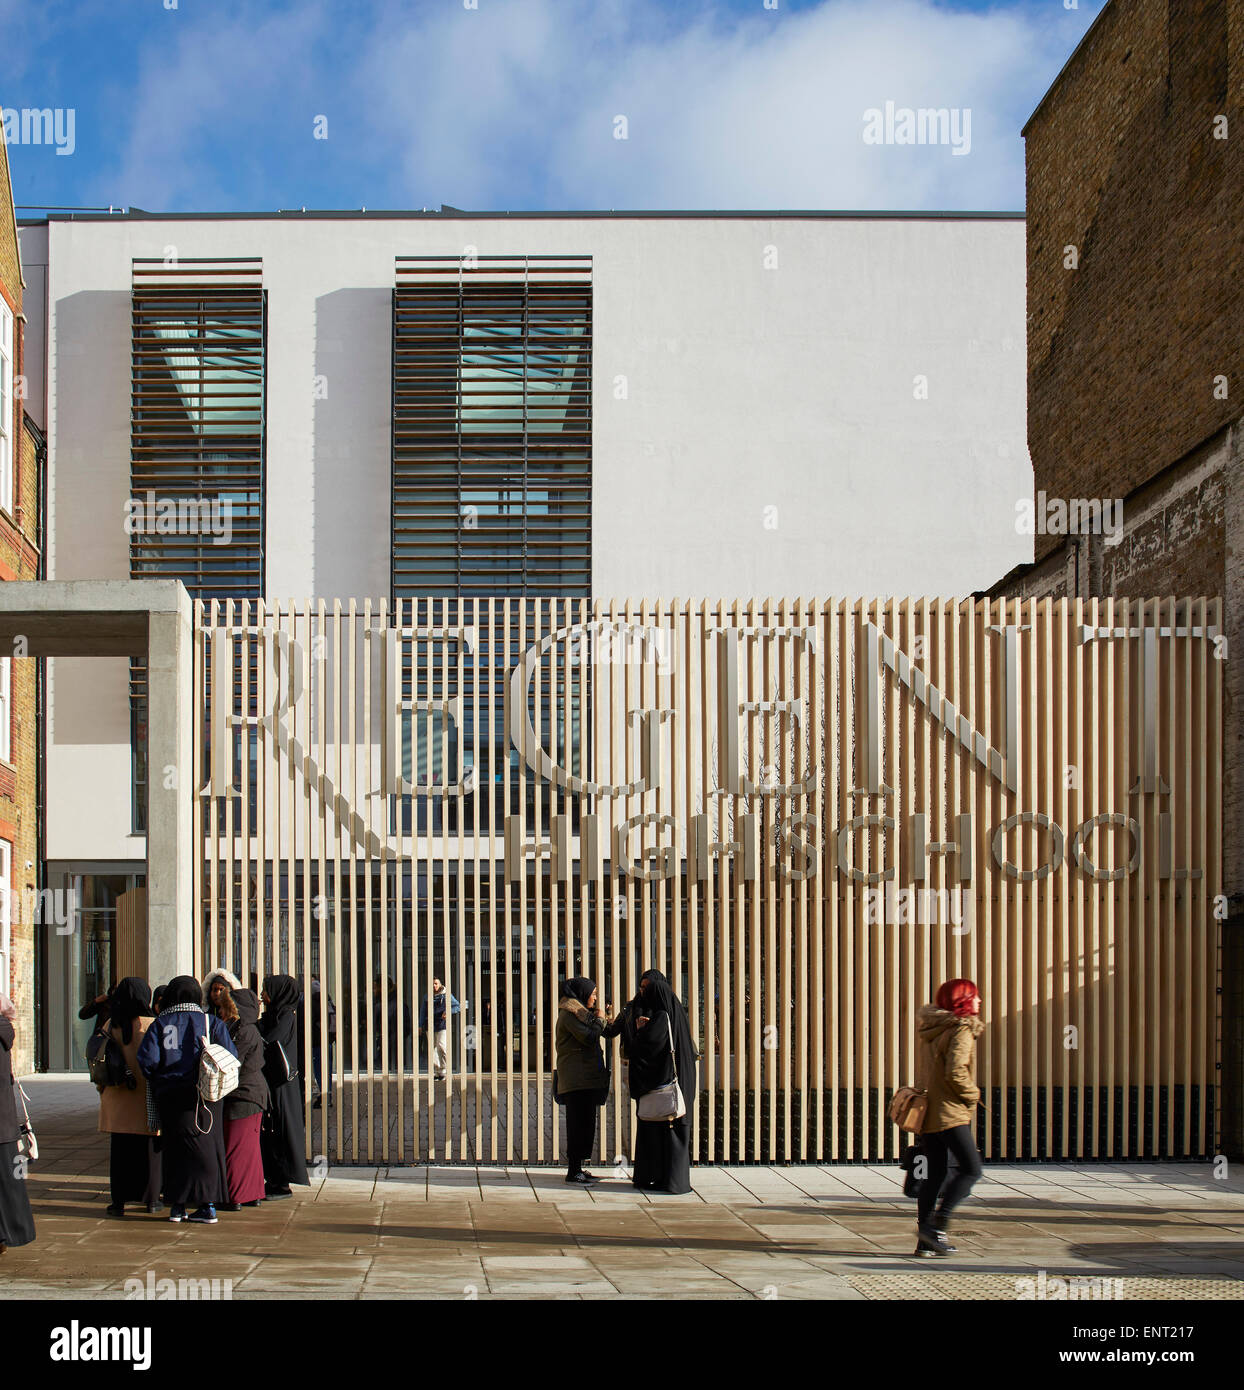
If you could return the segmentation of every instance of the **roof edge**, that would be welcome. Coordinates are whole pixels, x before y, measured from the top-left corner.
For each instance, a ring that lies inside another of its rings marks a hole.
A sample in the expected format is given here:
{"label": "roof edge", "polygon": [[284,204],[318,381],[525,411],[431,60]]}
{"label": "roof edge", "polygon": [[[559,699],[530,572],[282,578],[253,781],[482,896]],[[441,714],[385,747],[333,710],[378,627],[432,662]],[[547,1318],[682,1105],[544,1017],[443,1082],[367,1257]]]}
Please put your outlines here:
{"label": "roof edge", "polygon": [[1061,84],[1069,69],[1095,34],[1103,18],[1112,11],[1116,0],[1107,0],[1066,60],[1020,130],[1021,138],[1025,138],[1032,123],[1041,112],[1052,95]]}

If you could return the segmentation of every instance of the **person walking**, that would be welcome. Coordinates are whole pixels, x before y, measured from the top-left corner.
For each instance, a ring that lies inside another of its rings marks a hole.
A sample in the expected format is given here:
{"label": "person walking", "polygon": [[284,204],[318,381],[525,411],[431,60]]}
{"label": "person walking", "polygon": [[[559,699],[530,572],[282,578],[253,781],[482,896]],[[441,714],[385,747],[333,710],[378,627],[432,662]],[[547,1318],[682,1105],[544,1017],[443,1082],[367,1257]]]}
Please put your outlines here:
{"label": "person walking", "polygon": [[567,1183],[586,1185],[597,1180],[582,1167],[594,1147],[598,1108],[608,1095],[609,1078],[600,1042],[612,1009],[602,1014],[597,1005],[597,986],[587,977],[575,977],[562,981],[555,1033],[557,1090],[566,1120]]}
{"label": "person walking", "polygon": [[[434,978],[432,982],[432,1031],[433,1048],[432,1057],[434,1076],[437,1080],[445,1080],[447,1064],[447,1045],[448,1015],[458,1015],[460,1008],[458,1001],[450,994],[441,980]],[[428,1006],[426,998],[420,1005],[420,1031],[426,1034],[428,1027]]]}
{"label": "person walking", "polygon": [[918,1034],[922,1050],[922,1073],[927,1082],[927,1108],[920,1138],[929,1165],[918,1195],[918,1220],[916,1256],[945,1257],[955,1252],[947,1236],[949,1215],[968,1195],[983,1170],[973,1131],[975,1111],[982,1095],[975,1079],[976,1043],[983,1030],[980,991],[970,979],[951,979],[939,987],[933,1004],[923,1006],[917,1013]]}
{"label": "person walking", "polygon": [[156,1146],[157,1129],[149,1122],[147,1084],[137,1060],[138,1050],[155,1017],[148,982],[138,977],[124,977],[110,995],[107,1034],[123,1055],[128,1074],[124,1084],[101,1087],[98,1132],[110,1134],[110,1202],[105,1214],[114,1219],[124,1218],[126,1203],[143,1204],[151,1215],[161,1210],[162,1158]]}
{"label": "person walking", "polygon": [[203,1101],[197,1086],[202,1047],[207,1038],[236,1057],[236,1049],[225,1025],[205,1010],[201,985],[192,976],[179,976],[170,981],[163,996],[162,1011],[147,1029],[137,1051],[137,1064],[149,1083],[159,1121],[165,1197],[170,1207],[169,1221],[217,1224],[216,1205],[225,1201],[228,1189],[223,1128],[223,1101]]}
{"label": "person walking", "polygon": [[631,1012],[632,1026],[622,1030],[628,1054],[628,1083],[632,1099],[638,1102],[643,1096],[676,1078],[686,1106],[686,1113],[677,1120],[637,1120],[633,1186],[677,1195],[691,1192],[690,1171],[690,1145],[692,1110],[697,1093],[696,1054],[685,1009],[660,970],[648,970],[641,976],[640,989]]}
{"label": "person walking", "polygon": [[309,1185],[306,1164],[303,1111],[297,1031],[300,994],[296,981],[288,975],[271,975],[264,978],[262,996],[264,1010],[257,1027],[264,1043],[264,1075],[269,1091],[269,1100],[261,1128],[261,1146],[266,1198],[275,1200],[292,1196],[291,1184]]}
{"label": "person walking", "polygon": [[261,1124],[270,1098],[264,1072],[264,1043],[257,1026],[260,1011],[259,1002],[252,990],[225,986],[217,1004],[219,1016],[228,1029],[239,1058],[238,1085],[224,1100],[224,1129],[228,1191],[223,1210],[236,1211],[245,1206],[257,1206],[264,1200],[265,1188],[261,1143]]}
{"label": "person walking", "polygon": [[17,1083],[13,1072],[11,1054],[16,1035],[16,1006],[7,995],[0,993],[0,1256],[9,1246],[18,1247],[34,1242],[36,1234],[26,1178],[26,1165],[19,1148],[21,1124],[18,1118]]}

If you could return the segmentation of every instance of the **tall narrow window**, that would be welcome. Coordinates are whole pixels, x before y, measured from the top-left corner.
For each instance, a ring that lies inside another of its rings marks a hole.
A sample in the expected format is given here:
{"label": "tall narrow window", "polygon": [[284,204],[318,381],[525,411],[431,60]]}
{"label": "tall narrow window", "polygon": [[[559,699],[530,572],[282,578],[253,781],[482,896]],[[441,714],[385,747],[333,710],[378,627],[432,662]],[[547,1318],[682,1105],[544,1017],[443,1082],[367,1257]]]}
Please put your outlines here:
{"label": "tall narrow window", "polygon": [[[195,599],[262,598],[264,581],[266,300],[260,259],[163,261],[136,259],[132,268],[132,362],[131,493],[128,519],[132,578],[177,578]],[[145,661],[131,661],[132,828],[136,834],[147,831],[147,686]]]}
{"label": "tall narrow window", "polygon": [[0,299],[0,508],[11,514],[14,510],[14,464],[18,426],[15,402],[15,325],[13,313],[6,302]]}
{"label": "tall narrow window", "polygon": [[392,598],[436,596],[590,596],[592,264],[588,256],[479,257],[398,257],[394,295],[393,356]]}

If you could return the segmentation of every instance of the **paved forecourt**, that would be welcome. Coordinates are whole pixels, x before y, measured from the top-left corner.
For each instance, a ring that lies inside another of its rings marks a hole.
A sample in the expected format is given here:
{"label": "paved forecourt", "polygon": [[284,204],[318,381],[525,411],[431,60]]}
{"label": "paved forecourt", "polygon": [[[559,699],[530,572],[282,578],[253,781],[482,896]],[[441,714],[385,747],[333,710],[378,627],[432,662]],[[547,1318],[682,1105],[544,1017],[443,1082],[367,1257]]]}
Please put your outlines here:
{"label": "paved forecourt", "polygon": [[1216,1178],[1212,1164],[1172,1164],[992,1166],[953,1229],[959,1254],[937,1262],[914,1260],[914,1204],[902,1196],[897,1167],[719,1167],[694,1169],[692,1196],[641,1195],[614,1166],[598,1167],[599,1186],[569,1189],[556,1168],[476,1167],[332,1168],[288,1200],[221,1216],[217,1227],[172,1224],[134,1209],[122,1222],[106,1219],[108,1139],[96,1132],[96,1092],[84,1078],[26,1080],[42,1154],[29,1173],[39,1240],[0,1257],[0,1298],[172,1296],[182,1279],[181,1297],[202,1290],[236,1298],[569,1298],[632,1297],[826,1299],[1082,1297],[1244,1299],[1244,1170]]}

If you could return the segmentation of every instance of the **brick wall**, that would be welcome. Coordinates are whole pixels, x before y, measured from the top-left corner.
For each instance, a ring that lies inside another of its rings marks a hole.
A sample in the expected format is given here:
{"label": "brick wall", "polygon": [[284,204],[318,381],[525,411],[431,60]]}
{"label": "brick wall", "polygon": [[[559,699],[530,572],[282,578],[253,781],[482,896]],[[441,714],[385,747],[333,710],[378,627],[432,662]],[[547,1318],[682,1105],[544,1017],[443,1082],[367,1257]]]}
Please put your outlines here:
{"label": "brick wall", "polygon": [[991,592],[1093,596],[1223,596],[1228,644],[1224,706],[1224,883],[1229,903],[1222,948],[1222,1092],[1219,1116],[1223,1150],[1244,1157],[1244,730],[1244,408],[1244,0],[1111,0],[1027,125],[1028,426],[1035,490],[1056,499],[1113,498],[1123,502],[1123,535],[1117,546],[1098,536],[1035,535],[1035,564],[1006,576]]}
{"label": "brick wall", "polygon": [[[38,854],[36,791],[36,762],[38,742],[36,691],[37,662],[32,659],[13,659],[11,689],[11,762],[0,761],[0,837],[10,843],[11,929],[12,954],[8,979],[0,983],[18,1005],[14,1062],[18,1075],[34,1069],[35,933],[29,905],[35,892]],[[13,514],[0,510],[0,581],[37,579],[38,464],[36,440],[25,427],[15,441],[16,467]],[[9,197],[8,154],[0,139],[0,290],[17,315],[22,312],[22,284],[15,220]],[[19,321],[16,368],[19,377],[25,373],[24,348]]]}
{"label": "brick wall", "polygon": [[[1126,497],[1244,413],[1244,112],[1241,108],[1244,46],[1244,0],[1112,0],[1027,127],[1029,442],[1037,488],[1059,497]],[[1057,537],[1036,536],[1038,561],[1062,545]],[[1227,115],[1229,139],[1214,139],[1215,117]],[[1215,399],[1215,377],[1227,377],[1227,399]],[[1065,267],[1066,247],[1076,247],[1078,269]]]}

